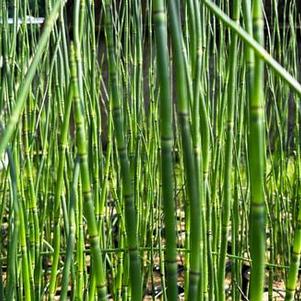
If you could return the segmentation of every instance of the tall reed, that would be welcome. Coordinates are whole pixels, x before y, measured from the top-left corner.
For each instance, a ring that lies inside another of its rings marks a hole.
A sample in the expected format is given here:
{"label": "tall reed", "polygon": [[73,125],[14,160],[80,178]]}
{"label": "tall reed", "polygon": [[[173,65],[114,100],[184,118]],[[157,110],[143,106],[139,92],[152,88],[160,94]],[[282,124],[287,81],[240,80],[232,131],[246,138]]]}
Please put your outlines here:
{"label": "tall reed", "polygon": [[161,138],[161,175],[165,225],[166,233],[166,253],[165,257],[167,294],[169,300],[177,300],[177,276],[176,243],[176,228],[174,183],[173,181],[174,177],[173,172],[174,168],[173,159],[173,131],[172,112],[173,114],[172,103],[170,81],[169,56],[168,52],[167,31],[167,17],[165,9],[164,1],[157,0],[153,4],[153,10],[156,34],[157,58],[157,66],[159,75],[160,99]]}
{"label": "tall reed", "polygon": [[132,300],[141,300],[142,296],[141,267],[137,231],[137,218],[134,200],[134,195],[130,163],[127,151],[127,146],[125,138],[125,132],[123,126],[123,113],[122,106],[119,94],[118,72],[114,50],[113,25],[111,8],[111,1],[107,0],[105,3],[106,25],[106,37],[108,62],[109,66],[110,89],[110,93],[112,104],[112,111],[115,131],[114,131],[117,144],[121,175],[122,179],[122,192],[124,204],[125,216],[125,223],[127,238],[127,245],[129,253],[129,268],[131,288],[131,294]]}

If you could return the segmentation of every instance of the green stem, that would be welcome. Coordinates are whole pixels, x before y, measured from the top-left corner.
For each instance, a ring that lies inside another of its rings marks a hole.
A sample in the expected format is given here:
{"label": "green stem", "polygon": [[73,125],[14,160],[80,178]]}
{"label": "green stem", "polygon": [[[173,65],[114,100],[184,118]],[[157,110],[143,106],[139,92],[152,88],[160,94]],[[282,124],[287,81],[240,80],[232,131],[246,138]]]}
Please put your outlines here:
{"label": "green stem", "polygon": [[166,16],[164,1],[160,0],[156,0],[153,4],[153,15],[155,27],[157,54],[157,66],[159,78],[160,96],[161,143],[161,162],[162,184],[162,188],[164,212],[164,216],[166,235],[166,253],[165,257],[166,275],[166,283],[168,300],[177,300],[177,267],[176,234],[176,221],[175,214],[174,185],[173,181],[174,177],[173,172],[174,168],[172,155],[173,147],[172,108],[172,101],[170,93],[170,80],[169,76],[170,72],[169,67],[169,57],[168,52]]}

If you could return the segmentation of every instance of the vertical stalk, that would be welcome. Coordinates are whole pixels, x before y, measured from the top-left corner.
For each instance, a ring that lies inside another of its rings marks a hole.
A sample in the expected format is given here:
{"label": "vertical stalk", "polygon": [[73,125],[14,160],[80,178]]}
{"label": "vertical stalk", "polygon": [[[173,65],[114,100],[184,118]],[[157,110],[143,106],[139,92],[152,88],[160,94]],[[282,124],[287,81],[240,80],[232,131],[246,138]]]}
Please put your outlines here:
{"label": "vertical stalk", "polygon": [[[237,82],[236,84],[237,68],[237,56],[238,50],[237,35],[233,34],[232,33],[231,38],[228,71],[229,69],[227,104],[227,130],[225,150],[224,184],[223,189],[222,216],[222,223],[221,234],[220,249],[218,263],[218,290],[219,292],[218,301],[225,301],[224,279],[225,272],[226,256],[228,241],[229,225],[232,203],[232,173],[234,129],[234,119],[236,98]],[[240,0],[233,0],[232,17],[235,22],[239,22],[240,4]]]}
{"label": "vertical stalk", "polygon": [[68,136],[68,131],[70,119],[73,96],[73,86],[76,85],[76,82],[71,82],[69,87],[69,91],[66,102],[65,107],[64,118],[60,137],[59,142],[59,160],[57,172],[56,185],[55,195],[54,202],[54,220],[53,245],[54,251],[52,263],[50,282],[49,289],[50,300],[53,300],[55,295],[56,287],[57,269],[59,260],[61,241],[61,222],[60,224],[61,216],[61,202],[64,180],[64,172],[66,157],[67,142]]}
{"label": "vertical stalk", "polygon": [[142,285],[141,268],[137,230],[137,215],[134,200],[134,196],[131,169],[125,137],[125,133],[123,119],[123,114],[118,84],[118,71],[114,47],[113,24],[111,8],[112,0],[105,0],[105,15],[106,25],[105,30],[108,55],[109,70],[110,92],[112,104],[113,118],[115,137],[117,144],[121,175],[122,183],[122,190],[124,203],[125,217],[125,223],[127,238],[127,245],[129,253],[129,269],[131,292],[131,297],[133,301],[140,301],[142,298]]}
{"label": "vertical stalk", "polygon": [[293,246],[291,257],[291,262],[290,264],[288,276],[286,284],[286,290],[285,301],[290,301],[294,300],[294,298],[298,277],[298,273],[300,264],[301,244],[301,209],[299,208],[298,216],[295,231],[294,237]]}
{"label": "vertical stalk", "polygon": [[[262,300],[264,284],[265,256],[265,204],[264,181],[265,158],[264,137],[264,64],[262,59],[255,53],[254,68],[254,75],[251,87],[250,85],[249,119],[250,121],[248,143],[249,161],[250,183],[250,196],[251,200],[250,217],[250,253],[252,261],[251,277],[250,282],[250,299],[256,301]],[[253,5],[253,31],[254,37],[262,46],[264,43],[264,37],[262,11],[262,0],[254,0]]]}
{"label": "vertical stalk", "polygon": [[74,248],[75,244],[75,234],[76,230],[75,213],[75,203],[77,199],[77,190],[79,174],[80,170],[78,161],[76,161],[74,169],[74,172],[72,181],[70,198],[69,219],[70,223],[69,234],[67,242],[66,259],[63,271],[62,284],[62,290],[60,298],[60,300],[67,300],[67,296],[69,280],[70,269],[72,261]]}
{"label": "vertical stalk", "polygon": [[171,98],[169,61],[167,35],[166,14],[164,1],[160,0],[155,0],[153,4],[153,13],[155,26],[155,30],[157,54],[157,65],[160,93],[160,104],[161,136],[161,173],[163,205],[166,236],[166,251],[165,258],[167,294],[168,300],[177,300],[177,262],[176,258],[177,254],[176,247],[176,226],[174,193],[173,156],[172,157],[173,145],[172,108],[173,104]]}
{"label": "vertical stalk", "polygon": [[199,291],[200,269],[201,260],[200,255],[201,233],[201,213],[200,206],[201,202],[200,197],[201,196],[200,191],[197,167],[196,165],[192,141],[192,136],[191,127],[189,121],[189,107],[187,91],[187,80],[185,72],[185,68],[183,50],[183,39],[177,3],[174,1],[171,0],[167,1],[172,41],[173,58],[175,67],[177,98],[177,106],[179,121],[181,128],[181,133],[183,149],[184,165],[186,179],[186,184],[190,209],[190,258],[189,283],[188,300],[199,300]]}
{"label": "vertical stalk", "polygon": [[[89,236],[89,240],[91,247],[91,251],[93,263],[93,271],[95,274],[99,300],[106,300],[107,289],[102,259],[102,255],[100,247],[100,240],[96,220],[90,178],[88,161],[87,144],[85,125],[85,121],[83,113],[83,99],[80,99],[77,70],[74,61],[72,61],[71,72],[71,76],[76,84],[73,86],[74,100],[74,110],[77,134],[76,132],[76,140],[77,150],[80,162],[82,189],[84,204],[84,213],[87,221],[87,225]],[[76,58],[78,52],[74,53],[73,45],[72,43],[70,56],[73,60],[75,58],[75,62],[79,62],[79,58]]]}
{"label": "vertical stalk", "polygon": [[12,154],[11,149],[8,149],[6,155],[8,155],[10,167],[10,176],[11,186],[12,192],[11,190],[12,203],[10,206],[12,210],[10,214],[10,224],[13,224],[13,230],[10,236],[10,241],[8,259],[8,271],[7,276],[8,280],[7,289],[7,295],[6,300],[14,300],[17,296],[17,285],[16,287],[17,280],[17,261],[18,239],[20,227],[20,220],[19,216],[20,214],[19,209],[20,209],[19,205],[19,201],[17,193],[17,178],[16,173],[15,166]]}

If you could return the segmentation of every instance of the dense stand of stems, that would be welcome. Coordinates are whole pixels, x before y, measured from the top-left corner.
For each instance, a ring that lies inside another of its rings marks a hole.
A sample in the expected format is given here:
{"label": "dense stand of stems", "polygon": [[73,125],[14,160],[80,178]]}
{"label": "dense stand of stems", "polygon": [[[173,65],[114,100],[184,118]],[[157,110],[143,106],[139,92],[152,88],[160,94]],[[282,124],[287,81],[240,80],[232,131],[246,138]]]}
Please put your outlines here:
{"label": "dense stand of stems", "polygon": [[64,1],[58,0],[53,7],[51,13],[48,17],[45,25],[43,33],[40,38],[34,57],[27,71],[25,76],[26,80],[22,81],[22,84],[19,88],[17,93],[16,102],[11,115],[10,119],[3,132],[1,137],[0,150],[0,156],[2,156],[4,151],[12,136],[14,132],[16,126],[23,111],[26,98],[29,92],[30,86],[34,77],[35,73],[44,51],[48,42],[49,37],[51,33],[59,12]]}
{"label": "dense stand of stems", "polygon": [[[186,300],[239,300],[243,299],[262,300],[264,291],[272,301],[276,279],[285,279],[286,301],[297,296],[300,255],[300,104],[301,87],[298,81],[300,66],[298,1],[292,0],[264,2],[258,1],[176,1],[150,0],[142,1],[86,0],[68,1],[4,0],[0,8],[0,113],[0,210],[1,226],[0,253],[0,300],[54,300],[58,298],[65,300],[143,300],[146,294],[153,299],[176,300],[180,293]],[[34,24],[37,20],[27,16],[46,17],[45,24]]]}

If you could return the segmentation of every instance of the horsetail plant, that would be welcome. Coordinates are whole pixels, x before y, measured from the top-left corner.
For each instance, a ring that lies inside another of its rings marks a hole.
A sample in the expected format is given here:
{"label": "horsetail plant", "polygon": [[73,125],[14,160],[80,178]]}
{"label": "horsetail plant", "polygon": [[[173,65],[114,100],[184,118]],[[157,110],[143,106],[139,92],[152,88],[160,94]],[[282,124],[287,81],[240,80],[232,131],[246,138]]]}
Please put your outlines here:
{"label": "horsetail plant", "polygon": [[[255,53],[254,62],[254,67],[253,78],[250,86],[249,115],[250,129],[248,141],[249,161],[250,183],[250,234],[250,253],[252,261],[252,266],[250,284],[250,298],[253,300],[262,300],[264,284],[265,262],[265,203],[264,180],[265,165],[264,144],[264,63],[259,56]],[[262,9],[262,4],[260,0],[255,0],[253,4],[253,36],[262,46],[264,42],[263,30]]]}
{"label": "horsetail plant", "polygon": [[294,0],[252,1],[227,1],[193,0],[183,1],[147,0],[143,1],[81,0],[72,1],[4,0],[0,7],[0,119],[4,126],[0,142],[0,185],[0,215],[1,221],[0,252],[0,300],[7,300],[123,300],[229,300],[272,300],[276,293],[286,289],[286,300],[297,299],[299,292],[298,278],[300,247],[300,94],[300,3]]}
{"label": "horsetail plant", "polygon": [[189,111],[187,93],[187,79],[185,74],[184,59],[182,50],[183,40],[179,17],[177,4],[173,1],[167,1],[167,10],[171,27],[172,45],[175,69],[177,94],[177,108],[181,130],[185,171],[188,195],[188,205],[190,209],[190,227],[191,231],[190,240],[190,248],[191,252],[190,257],[189,285],[188,300],[197,300],[199,293],[199,288],[201,261],[200,246],[202,229],[201,231],[200,208],[201,201],[200,197],[203,193],[200,193],[200,180],[196,175],[203,175],[195,169],[197,168],[194,155],[192,141],[191,129],[189,121]]}
{"label": "horsetail plant", "polygon": [[262,45],[249,34],[241,27],[239,26],[219,8],[216,4],[212,2],[207,0],[203,0],[203,2],[213,14],[217,16],[221,21],[241,38],[248,46],[252,48],[257,55],[269,66],[283,79],[284,79],[287,84],[293,88],[298,95],[301,95],[301,84],[280,64],[266,51]]}
{"label": "horsetail plant", "polygon": [[173,137],[172,108],[172,104],[170,84],[170,78],[169,61],[167,35],[167,19],[164,1],[160,0],[155,0],[153,4],[153,11],[155,27],[157,54],[157,64],[159,80],[161,132],[161,175],[165,225],[166,231],[166,251],[165,258],[167,294],[169,300],[177,300],[177,276],[176,243],[176,223],[175,214],[174,185],[173,181],[174,177],[173,172],[174,168],[173,163]]}
{"label": "horsetail plant", "polygon": [[300,264],[301,242],[301,229],[300,225],[301,219],[301,211],[299,208],[295,231],[291,259],[288,276],[286,284],[286,292],[285,299],[286,301],[290,301],[294,300],[294,296],[295,294],[298,277],[298,272]]}
{"label": "horsetail plant", "polygon": [[[232,183],[231,179],[233,156],[234,121],[234,118],[237,96],[235,92],[237,90],[236,85],[237,56],[238,48],[237,36],[232,34],[231,38],[229,54],[229,65],[227,104],[227,129],[225,149],[225,157],[224,178],[222,208],[221,242],[219,251],[218,274],[218,279],[219,301],[225,301],[224,279],[224,275],[226,260],[226,256],[228,240],[227,240],[229,229],[230,212],[232,205]],[[237,22],[239,21],[240,7],[241,1],[237,0],[234,0],[232,10],[232,19]]]}
{"label": "horsetail plant", "polygon": [[25,80],[20,83],[16,97],[16,102],[12,110],[12,114],[1,136],[0,141],[0,156],[2,156],[4,151],[12,136],[15,130],[15,128],[23,111],[26,98],[29,92],[30,86],[32,82],[37,68],[47,44],[49,38],[58,16],[60,10],[65,2],[65,0],[57,0],[54,5],[52,10],[48,17],[45,25],[44,30],[40,38],[33,58],[30,66],[27,71],[25,76]]}
{"label": "horsetail plant", "polygon": [[105,2],[105,18],[106,26],[105,30],[106,34],[107,51],[110,86],[110,93],[112,104],[112,110],[114,126],[114,130],[118,151],[122,183],[122,188],[125,216],[125,223],[127,238],[127,245],[129,253],[129,271],[131,290],[131,296],[132,300],[137,301],[142,299],[141,267],[137,231],[137,216],[134,201],[134,196],[130,162],[127,150],[127,146],[125,138],[125,132],[123,126],[123,111],[119,94],[117,66],[114,48],[113,29],[111,1],[107,0]]}
{"label": "horsetail plant", "polygon": [[66,258],[67,256],[66,261],[64,266],[62,282],[62,292],[60,296],[61,301],[62,300],[67,300],[68,287],[69,281],[69,277],[73,255],[74,248],[76,239],[75,240],[76,224],[75,218],[76,196],[77,187],[79,176],[80,170],[79,161],[77,160],[75,164],[71,190],[70,197],[69,217],[70,221],[70,225],[68,239],[67,243]]}
{"label": "horsetail plant", "polygon": [[60,228],[61,206],[60,207],[61,200],[61,196],[63,188],[64,174],[64,170],[66,158],[66,152],[68,135],[68,131],[71,113],[72,103],[74,97],[73,93],[74,87],[77,84],[74,76],[69,86],[69,91],[65,107],[64,119],[63,121],[60,138],[59,158],[58,173],[57,175],[56,186],[54,204],[54,251],[50,282],[49,291],[50,299],[53,300],[54,299],[56,286],[57,268],[59,259],[60,247]]}
{"label": "horsetail plant", "polygon": [[100,242],[96,219],[94,210],[93,195],[91,189],[89,170],[85,128],[83,109],[79,92],[76,64],[73,62],[79,62],[76,58],[76,53],[74,53],[73,44],[71,45],[70,56],[73,61],[71,61],[71,76],[75,84],[73,85],[74,103],[74,110],[77,133],[76,132],[77,145],[77,149],[80,162],[80,166],[82,186],[82,191],[84,203],[84,211],[87,221],[88,230],[94,269],[93,270],[95,273],[98,296],[98,300],[106,300],[107,295],[106,282],[104,272],[103,260],[100,246]]}

